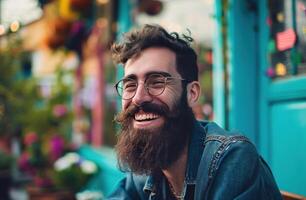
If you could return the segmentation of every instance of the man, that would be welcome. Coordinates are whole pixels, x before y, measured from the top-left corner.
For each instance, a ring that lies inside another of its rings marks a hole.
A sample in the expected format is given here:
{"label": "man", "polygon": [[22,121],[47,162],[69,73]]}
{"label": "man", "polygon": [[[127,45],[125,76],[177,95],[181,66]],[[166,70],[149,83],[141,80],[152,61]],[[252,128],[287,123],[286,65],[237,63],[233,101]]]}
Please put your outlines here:
{"label": "man", "polygon": [[121,126],[121,130],[116,148],[121,169],[128,172],[126,177],[120,182],[118,187],[108,199],[112,200],[119,199],[144,200],[148,199],[167,200],[199,199],[220,200],[235,199],[239,200],[254,199],[282,199],[269,167],[256,152],[255,146],[245,137],[227,132],[211,122],[200,122],[196,120],[191,108],[195,105],[200,95],[200,86],[198,80],[197,55],[189,45],[192,40],[189,36],[180,36],[176,33],[169,33],[159,25],[145,25],[144,27],[126,34],[121,43],[112,45],[112,51],[115,61],[124,65],[124,78],[116,84],[117,91],[122,100],[122,112],[116,116],[116,120]]}

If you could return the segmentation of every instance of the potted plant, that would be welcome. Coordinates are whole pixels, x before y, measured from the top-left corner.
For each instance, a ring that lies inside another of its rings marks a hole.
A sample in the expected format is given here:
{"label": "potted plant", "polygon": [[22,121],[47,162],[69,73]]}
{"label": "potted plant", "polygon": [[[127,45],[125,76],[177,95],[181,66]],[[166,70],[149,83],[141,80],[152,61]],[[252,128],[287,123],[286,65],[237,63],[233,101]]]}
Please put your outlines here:
{"label": "potted plant", "polygon": [[1,150],[0,151],[0,197],[4,199],[9,199],[9,191],[11,184],[11,169],[14,160],[12,156],[8,154]]}
{"label": "potted plant", "polygon": [[56,187],[71,191],[75,193],[79,192],[86,184],[92,176],[98,172],[98,168],[97,166],[93,161],[87,160],[75,152],[71,152],[66,154],[62,157],[55,161],[54,166],[54,175],[53,177]]}
{"label": "potted plant", "polygon": [[76,200],[76,194],[81,191],[83,187],[85,187],[87,183],[92,176],[98,172],[98,166],[93,162],[85,159],[75,152],[70,152],[65,154],[54,162],[52,167],[48,171],[48,182],[52,184],[47,187],[35,187],[31,186],[27,187],[27,191],[31,200],[47,199],[54,200]]}

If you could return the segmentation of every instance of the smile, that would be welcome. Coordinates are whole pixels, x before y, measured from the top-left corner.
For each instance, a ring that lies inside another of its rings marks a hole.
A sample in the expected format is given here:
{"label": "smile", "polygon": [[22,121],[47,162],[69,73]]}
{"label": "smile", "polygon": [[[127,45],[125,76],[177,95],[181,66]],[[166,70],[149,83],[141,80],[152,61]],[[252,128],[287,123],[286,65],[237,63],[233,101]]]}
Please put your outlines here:
{"label": "smile", "polygon": [[135,117],[134,117],[136,121],[148,121],[156,119],[160,117],[160,115],[153,113],[139,113],[135,114]]}
{"label": "smile", "polygon": [[164,118],[159,114],[150,112],[145,112],[142,110],[138,111],[140,112],[135,113],[134,118],[134,122],[133,124],[134,128],[141,129],[148,129],[160,127],[164,122]]}

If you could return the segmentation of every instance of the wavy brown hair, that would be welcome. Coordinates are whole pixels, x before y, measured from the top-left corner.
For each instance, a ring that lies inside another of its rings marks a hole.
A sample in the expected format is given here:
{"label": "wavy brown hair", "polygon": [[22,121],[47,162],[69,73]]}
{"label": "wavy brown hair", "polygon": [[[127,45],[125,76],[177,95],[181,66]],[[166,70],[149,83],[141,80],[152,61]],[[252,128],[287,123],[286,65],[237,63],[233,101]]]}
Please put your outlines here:
{"label": "wavy brown hair", "polygon": [[146,24],[142,28],[131,31],[123,35],[122,41],[112,45],[111,50],[113,58],[116,63],[120,63],[124,65],[127,61],[129,59],[133,57],[137,57],[143,50],[152,47],[164,47],[169,49],[175,53],[176,57],[176,64],[178,73],[185,79],[191,81],[198,81],[198,75],[197,56],[195,52],[191,47],[190,44],[193,40],[191,37],[183,34],[181,36],[175,32],[169,33],[162,27],[158,25]]}

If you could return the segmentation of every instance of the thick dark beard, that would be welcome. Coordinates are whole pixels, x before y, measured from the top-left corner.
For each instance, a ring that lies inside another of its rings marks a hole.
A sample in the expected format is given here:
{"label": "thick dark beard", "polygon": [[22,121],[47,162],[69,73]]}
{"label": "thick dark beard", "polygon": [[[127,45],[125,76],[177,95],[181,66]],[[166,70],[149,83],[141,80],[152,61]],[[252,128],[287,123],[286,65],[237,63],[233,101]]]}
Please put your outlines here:
{"label": "thick dark beard", "polygon": [[[156,172],[161,169],[165,169],[172,165],[179,157],[182,153],[189,140],[195,118],[191,108],[188,106],[187,101],[186,93],[184,92],[181,98],[174,107],[172,112],[165,106],[155,105],[157,104],[148,103],[139,107],[133,106],[120,113],[116,117],[116,121],[122,126],[116,147],[120,169],[124,171],[130,171],[137,174],[150,174]],[[162,127],[153,129],[134,129],[132,122],[134,115],[139,109],[143,109],[146,113],[150,111],[161,115],[165,117],[165,123]]]}

